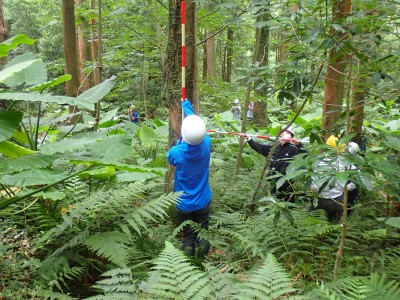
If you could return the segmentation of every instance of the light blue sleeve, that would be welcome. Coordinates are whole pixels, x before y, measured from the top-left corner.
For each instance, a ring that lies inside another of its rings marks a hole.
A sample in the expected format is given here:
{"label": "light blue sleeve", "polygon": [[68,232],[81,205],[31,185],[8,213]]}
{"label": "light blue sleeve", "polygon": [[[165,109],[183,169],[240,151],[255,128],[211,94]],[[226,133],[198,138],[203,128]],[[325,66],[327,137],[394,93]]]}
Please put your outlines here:
{"label": "light blue sleeve", "polygon": [[185,116],[194,115],[195,113],[192,105],[190,101],[188,100],[184,100],[186,101],[181,102],[181,105],[184,111]]}

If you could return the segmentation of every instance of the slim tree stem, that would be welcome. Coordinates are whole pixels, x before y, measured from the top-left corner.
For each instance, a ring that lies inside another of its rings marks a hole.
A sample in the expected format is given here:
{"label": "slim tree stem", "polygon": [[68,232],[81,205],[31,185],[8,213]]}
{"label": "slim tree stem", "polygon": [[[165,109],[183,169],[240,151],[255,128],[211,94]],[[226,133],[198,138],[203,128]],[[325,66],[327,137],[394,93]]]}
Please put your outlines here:
{"label": "slim tree stem", "polygon": [[343,255],[346,238],[347,225],[348,217],[348,210],[347,206],[348,200],[348,194],[347,183],[346,183],[343,190],[344,194],[343,205],[343,216],[342,231],[340,243],[336,256],[336,259],[334,269],[334,280],[338,279],[339,270],[340,268]]}

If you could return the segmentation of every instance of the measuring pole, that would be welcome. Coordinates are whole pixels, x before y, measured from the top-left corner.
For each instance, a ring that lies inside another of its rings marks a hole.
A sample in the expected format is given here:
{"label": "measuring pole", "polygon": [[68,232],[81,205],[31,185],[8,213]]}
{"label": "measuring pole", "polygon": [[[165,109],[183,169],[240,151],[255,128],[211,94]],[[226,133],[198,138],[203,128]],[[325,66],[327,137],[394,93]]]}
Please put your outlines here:
{"label": "measuring pole", "polygon": [[186,60],[186,55],[185,34],[185,2],[181,0],[181,43],[182,41],[181,47],[181,51],[182,69],[181,74],[182,82],[181,97],[181,101],[183,101],[187,98],[186,91],[186,80],[185,76],[186,74],[185,70]]}

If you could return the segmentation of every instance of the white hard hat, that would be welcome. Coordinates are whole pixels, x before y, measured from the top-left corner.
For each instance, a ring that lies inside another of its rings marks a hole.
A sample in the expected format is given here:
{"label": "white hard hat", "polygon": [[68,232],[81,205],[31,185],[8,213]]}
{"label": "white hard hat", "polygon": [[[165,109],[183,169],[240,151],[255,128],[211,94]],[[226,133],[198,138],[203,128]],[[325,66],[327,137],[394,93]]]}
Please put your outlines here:
{"label": "white hard hat", "polygon": [[196,115],[189,115],[183,120],[181,128],[181,133],[182,137],[188,144],[192,145],[196,145],[200,144],[203,140],[206,134],[206,126],[204,122],[201,118]]}
{"label": "white hard hat", "polygon": [[349,146],[348,150],[351,154],[355,155],[356,154],[360,151],[360,148],[358,144],[354,142],[349,142],[348,145]]}
{"label": "white hard hat", "polygon": [[292,136],[293,138],[295,134],[294,135],[294,130],[292,126],[290,126],[284,131],[288,131]]}
{"label": "white hard hat", "polygon": [[239,99],[235,99],[234,102],[234,104],[237,104],[241,101]]}

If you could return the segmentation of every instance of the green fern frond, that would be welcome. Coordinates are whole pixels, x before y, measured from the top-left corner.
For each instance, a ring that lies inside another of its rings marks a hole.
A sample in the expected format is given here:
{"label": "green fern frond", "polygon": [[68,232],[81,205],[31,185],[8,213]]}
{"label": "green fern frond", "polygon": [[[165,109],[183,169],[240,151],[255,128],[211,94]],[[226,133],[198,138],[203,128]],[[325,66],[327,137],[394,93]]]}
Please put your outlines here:
{"label": "green fern frond", "polygon": [[37,296],[43,297],[40,299],[53,300],[72,300],[76,299],[76,298],[63,294],[55,292],[48,290],[43,289],[39,289],[35,294],[35,299],[37,299]]}
{"label": "green fern frond", "polygon": [[180,193],[171,193],[162,195],[156,199],[148,202],[134,210],[131,214],[125,216],[124,221],[130,225],[140,236],[141,234],[141,229],[148,229],[146,222],[150,220],[157,222],[154,218],[153,215],[160,217],[162,219],[167,215],[166,211],[169,206],[177,202],[179,197]]}
{"label": "green fern frond", "polygon": [[315,295],[318,295],[317,299],[342,300],[396,300],[400,299],[400,292],[399,283],[392,281],[387,281],[385,273],[380,277],[374,272],[369,278],[365,277],[347,277],[341,280],[329,284],[330,288],[322,284],[317,291],[313,291],[306,299],[315,299]]}
{"label": "green fern frond", "polygon": [[67,285],[66,279],[70,280],[79,278],[81,276],[85,273],[85,269],[82,267],[72,267],[70,268],[66,268],[61,272],[57,274],[57,278],[54,279],[48,282],[48,286],[55,286],[58,290],[62,291],[63,289],[61,285],[63,285],[68,288],[68,283]]}
{"label": "green fern frond", "polygon": [[169,242],[165,242],[165,248],[155,260],[148,281],[142,284],[143,291],[151,297],[155,297],[155,299],[209,299],[213,293],[211,283],[206,274],[190,264],[189,260],[182,251],[177,249]]}
{"label": "green fern frond", "polygon": [[98,255],[107,259],[111,262],[117,265],[122,267],[126,265],[128,253],[128,247],[123,243],[127,241],[127,236],[123,233],[114,231],[112,232],[104,232],[92,235],[83,242],[90,250],[96,252]]}
{"label": "green fern frond", "polygon": [[122,300],[137,299],[136,292],[137,294],[137,287],[134,280],[132,278],[132,274],[130,269],[126,268],[116,268],[102,274],[101,277],[110,277],[97,282],[97,283],[91,287],[104,293],[103,295],[97,295],[85,299],[89,300],[109,300],[113,299],[118,300]]}
{"label": "green fern frond", "polygon": [[238,281],[236,277],[232,273],[226,272],[222,272],[221,269],[214,266],[210,264],[205,264],[205,269],[212,283],[213,289],[211,289],[215,292],[217,299],[231,299],[233,290],[232,288]]}
{"label": "green fern frond", "polygon": [[112,293],[107,293],[104,295],[100,295],[87,298],[84,299],[87,300],[133,300],[138,299],[136,296],[129,293],[116,293],[118,294]]}
{"label": "green fern frond", "polygon": [[70,240],[64,243],[61,247],[57,249],[51,254],[47,257],[56,257],[61,254],[61,253],[67,249],[70,249],[80,244],[87,239],[90,233],[86,230],[84,230],[71,238]]}
{"label": "green fern frond", "polygon": [[342,300],[337,294],[335,290],[332,290],[329,288],[323,283],[322,282],[318,289],[315,289],[313,290],[308,294],[304,297],[304,300],[317,300],[315,299],[322,300]]}
{"label": "green fern frond", "polygon": [[87,184],[82,181],[82,179],[77,176],[73,177],[72,177],[65,182],[65,190],[69,199],[74,199],[74,201],[78,201],[79,202],[83,200],[87,195],[89,190]]}
{"label": "green fern frond", "polygon": [[134,195],[140,191],[144,190],[144,184],[136,182],[120,189],[113,189],[106,191],[99,191],[86,198],[80,202],[75,203],[75,208],[71,209],[68,214],[63,215],[63,222],[56,227],[46,233],[38,242],[39,244],[48,242],[62,234],[68,230],[73,230],[79,227],[80,223],[87,231],[91,226],[94,230],[103,223],[109,224],[112,219],[115,226],[120,226],[126,223],[140,234],[142,229],[148,229],[148,221],[156,222],[155,217],[159,217],[163,218],[166,214],[166,209],[172,204],[177,202],[180,193],[162,195],[156,199],[143,204],[138,200],[138,205],[133,205],[135,200]]}
{"label": "green fern frond", "polygon": [[379,278],[378,273],[372,273],[368,285],[368,299],[383,300],[395,300],[400,299],[400,290],[399,283],[394,281],[387,281],[385,273]]}
{"label": "green fern frond", "polygon": [[265,300],[270,299],[282,299],[289,296],[289,295],[297,292],[297,290],[293,288],[293,284],[287,273],[280,265],[276,259],[272,254],[269,254],[266,259],[263,266],[252,274],[250,276],[248,280],[238,285],[235,299],[245,300],[246,299],[261,299]]}

